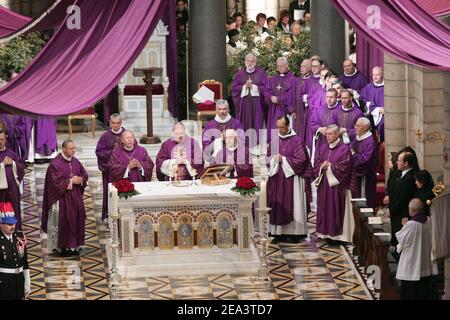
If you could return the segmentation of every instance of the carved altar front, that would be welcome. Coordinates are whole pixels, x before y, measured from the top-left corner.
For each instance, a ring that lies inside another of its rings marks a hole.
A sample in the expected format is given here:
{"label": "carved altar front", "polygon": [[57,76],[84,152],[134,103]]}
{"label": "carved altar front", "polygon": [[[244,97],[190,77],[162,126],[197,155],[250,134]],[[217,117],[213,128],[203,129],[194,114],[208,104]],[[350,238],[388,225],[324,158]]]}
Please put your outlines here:
{"label": "carved altar front", "polygon": [[[230,190],[233,184],[215,186],[193,185],[186,187],[174,187],[165,182],[149,182],[147,183],[135,183],[135,188],[141,194],[127,200],[115,199],[110,195],[110,210],[118,209],[118,244],[116,258],[117,267],[120,274],[127,277],[159,276],[205,274],[256,273],[259,266],[258,254],[252,242],[253,230],[252,205],[257,197],[244,197]],[[108,253],[109,267],[112,265],[111,256],[115,246],[109,246]]]}

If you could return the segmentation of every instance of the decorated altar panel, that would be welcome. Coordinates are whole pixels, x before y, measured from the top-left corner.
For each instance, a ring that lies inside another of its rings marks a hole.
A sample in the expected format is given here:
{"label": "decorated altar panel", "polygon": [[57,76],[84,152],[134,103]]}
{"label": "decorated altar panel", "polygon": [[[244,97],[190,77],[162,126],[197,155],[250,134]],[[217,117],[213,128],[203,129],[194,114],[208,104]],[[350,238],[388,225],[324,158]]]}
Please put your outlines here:
{"label": "decorated altar panel", "polygon": [[252,205],[257,196],[244,197],[230,190],[234,183],[220,186],[208,186],[190,183],[184,187],[175,187],[166,182],[135,183],[135,188],[140,194],[129,199],[116,199],[117,207],[114,203],[114,199],[110,198],[112,211],[118,207],[118,234],[119,242],[117,258],[119,273],[131,277],[142,274],[156,276],[183,274],[210,274],[244,272],[256,273],[259,265],[258,255],[252,241],[253,231]]}

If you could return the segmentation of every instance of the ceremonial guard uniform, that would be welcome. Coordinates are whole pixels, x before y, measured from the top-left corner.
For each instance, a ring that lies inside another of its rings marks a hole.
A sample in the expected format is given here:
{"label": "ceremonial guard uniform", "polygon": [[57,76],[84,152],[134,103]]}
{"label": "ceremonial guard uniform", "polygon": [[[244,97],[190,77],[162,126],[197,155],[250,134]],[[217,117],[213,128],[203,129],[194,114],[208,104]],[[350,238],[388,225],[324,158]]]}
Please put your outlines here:
{"label": "ceremonial guard uniform", "polygon": [[[15,231],[8,236],[3,229],[0,232],[0,300],[19,300],[24,299],[26,293],[30,292],[30,277],[29,268],[27,260],[26,239],[20,231]],[[1,224],[4,225],[13,226],[17,221],[12,210],[12,207],[10,203],[0,203]]]}

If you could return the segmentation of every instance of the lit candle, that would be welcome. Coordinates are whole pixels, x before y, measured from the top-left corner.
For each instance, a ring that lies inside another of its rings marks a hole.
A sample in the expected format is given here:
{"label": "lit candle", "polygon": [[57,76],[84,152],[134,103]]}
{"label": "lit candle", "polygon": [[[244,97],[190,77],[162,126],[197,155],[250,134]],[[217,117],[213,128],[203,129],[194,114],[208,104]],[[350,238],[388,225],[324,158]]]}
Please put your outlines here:
{"label": "lit candle", "polygon": [[118,192],[117,188],[112,185],[111,184],[110,190],[111,190],[110,194],[109,205],[110,210],[110,214],[109,214],[111,218],[118,218]]}
{"label": "lit candle", "polygon": [[264,178],[261,180],[260,189],[259,208],[266,208],[267,206],[267,183],[265,179]]}

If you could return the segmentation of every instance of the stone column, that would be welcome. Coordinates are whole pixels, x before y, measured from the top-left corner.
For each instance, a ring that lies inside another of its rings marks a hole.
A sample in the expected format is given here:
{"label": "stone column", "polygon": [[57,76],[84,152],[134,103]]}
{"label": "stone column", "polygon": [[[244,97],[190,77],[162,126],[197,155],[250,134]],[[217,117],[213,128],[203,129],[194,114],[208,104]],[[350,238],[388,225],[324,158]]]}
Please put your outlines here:
{"label": "stone column", "polygon": [[342,63],[345,58],[345,25],[344,20],[331,3],[331,1],[311,1],[312,28],[312,54],[319,54],[329,68],[339,75],[343,72]]}
{"label": "stone column", "polygon": [[188,99],[192,101],[191,97],[197,91],[198,83],[208,79],[213,79],[222,82],[224,95],[227,95],[227,75],[226,46],[225,39],[226,33],[225,29],[226,21],[226,1],[196,0],[190,0],[189,22],[190,26],[189,38],[189,72],[190,90]]}
{"label": "stone column", "polygon": [[9,8],[9,0],[0,0],[0,5],[6,8]]}

